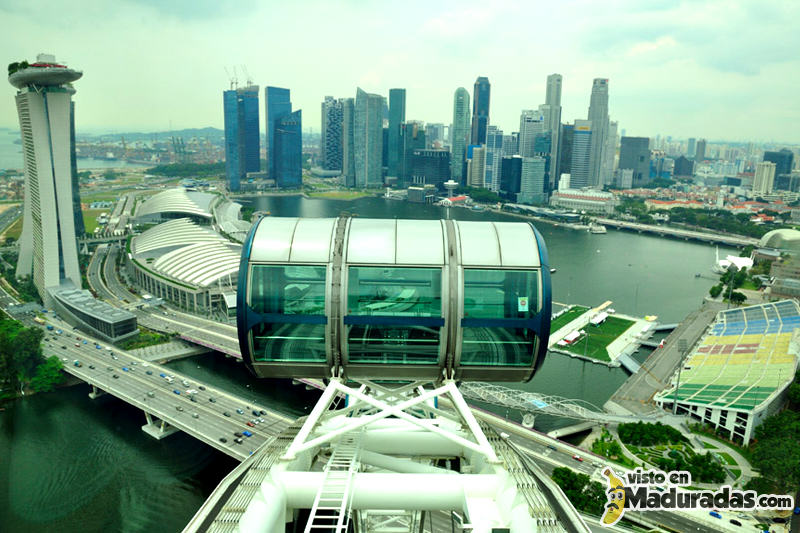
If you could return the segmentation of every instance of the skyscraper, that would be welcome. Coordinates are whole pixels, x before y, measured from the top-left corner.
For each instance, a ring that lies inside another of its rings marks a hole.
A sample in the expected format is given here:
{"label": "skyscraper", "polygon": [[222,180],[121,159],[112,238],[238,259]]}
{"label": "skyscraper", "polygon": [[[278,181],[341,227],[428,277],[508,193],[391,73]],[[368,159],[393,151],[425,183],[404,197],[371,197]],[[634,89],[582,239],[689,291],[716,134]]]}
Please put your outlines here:
{"label": "skyscraper", "polygon": [[601,188],[603,184],[603,165],[606,154],[606,141],[609,123],[608,110],[608,79],[602,78],[594,78],[593,83],[587,120],[591,121],[591,148],[589,166],[589,173],[587,185],[592,187]]}
{"label": "skyscraper", "polygon": [[409,158],[413,151],[420,150],[424,150],[427,145],[424,123],[417,121],[410,121],[400,125],[400,149],[399,172],[402,185],[407,186],[413,182],[412,175],[412,169]]}
{"label": "skyscraper", "polygon": [[355,103],[354,130],[354,147],[355,187],[362,188],[379,187],[383,185],[382,172],[383,110],[384,99],[381,95],[367,93],[358,87]]}
{"label": "skyscraper", "polygon": [[76,237],[80,238],[85,235],[85,227],[82,212],[79,185],[79,180],[77,166],[77,159],[75,145],[75,103],[70,101],[70,149],[71,169],[72,177],[73,209]]}
{"label": "skyscraper", "polygon": [[615,121],[609,121],[601,173],[603,185],[611,184],[613,180],[614,163],[616,154],[617,147],[619,142],[617,133],[618,123]]}
{"label": "skyscraper", "polygon": [[273,146],[274,176],[276,186],[280,188],[298,188],[302,186],[302,113],[300,109],[276,119],[274,126]]}
{"label": "skyscraper", "polygon": [[485,144],[486,140],[487,130],[489,123],[490,93],[490,84],[487,77],[478,77],[474,85],[472,123],[470,142],[472,145]]}
{"label": "skyscraper", "polygon": [[465,151],[469,143],[470,131],[470,110],[469,106],[470,98],[467,90],[460,86],[454,94],[451,157],[451,178],[458,182],[463,182],[463,166],[465,159]]}
{"label": "skyscraper", "polygon": [[260,146],[258,96],[259,87],[251,85],[247,87],[228,90],[223,92],[225,138],[226,172],[229,190],[233,192],[239,192],[241,181],[246,179],[247,172],[258,172],[260,168]]}
{"label": "skyscraper", "polygon": [[590,179],[591,157],[592,139],[594,135],[592,127],[592,122],[587,120],[575,120],[573,129],[572,152],[571,156],[570,187],[577,189],[592,186]]}
{"label": "skyscraper", "polygon": [[75,92],[71,84],[83,76],[81,72],[56,63],[54,55],[39,54],[34,65],[12,63],[9,67],[9,81],[18,91],[15,97],[20,125],[25,173],[25,196],[23,212],[23,224],[16,275],[22,276],[32,275],[33,282],[44,304],[49,307],[54,303],[47,289],[57,288],[64,282],[70,282],[77,288],[81,287],[74,213],[74,199],[71,153],[71,132],[72,114],[71,97]]}
{"label": "skyscraper", "polygon": [[[444,124],[440,123],[428,123],[425,128],[427,148],[431,149],[436,148],[436,144],[444,141]],[[448,159],[449,162],[449,156]]]}
{"label": "skyscraper", "polygon": [[545,104],[550,106],[549,120],[547,126],[551,133],[552,137],[552,143],[550,165],[550,190],[555,190],[555,184],[560,171],[559,165],[560,161],[559,153],[561,124],[561,109],[562,75],[555,73],[547,76],[547,83]]}
{"label": "skyscraper", "polygon": [[793,152],[785,148],[779,151],[765,151],[763,157],[763,161],[767,161],[775,163],[776,167],[775,176],[778,176],[791,174],[793,163]]}
{"label": "skyscraper", "polygon": [[387,175],[395,177],[400,176],[400,160],[403,155],[401,152],[400,133],[400,125],[405,122],[406,90],[396,88],[389,91],[389,122],[387,156]]}
{"label": "skyscraper", "polygon": [[355,169],[354,130],[355,105],[353,98],[343,98],[342,104],[342,184],[350,188],[355,187]]}
{"label": "skyscraper", "polygon": [[696,149],[694,158],[696,162],[701,162],[705,160],[706,156],[705,154],[706,150],[706,139],[699,139],[696,144]]}
{"label": "skyscraper", "polygon": [[522,157],[518,155],[514,155],[510,157],[507,156],[503,157],[501,165],[501,187],[499,192],[502,197],[515,202],[517,198],[516,194],[520,192],[521,172]]}
{"label": "skyscraper", "polygon": [[495,192],[500,191],[500,181],[501,163],[503,155],[503,140],[504,138],[503,131],[494,126],[489,125],[487,136],[485,161],[484,184],[485,187]]}
{"label": "skyscraper", "polygon": [[321,162],[323,170],[342,170],[342,162],[343,152],[342,141],[343,101],[326,95],[321,107]]}
{"label": "skyscraper", "polygon": [[538,110],[522,110],[520,118],[519,143],[518,152],[523,157],[533,157],[535,154],[534,145],[536,137],[545,130],[545,126],[543,118]]}
{"label": "skyscraper", "polygon": [[632,182],[632,187],[639,187],[650,182],[650,150],[649,145],[650,139],[643,137],[622,137],[620,148],[620,155],[618,167],[619,170],[629,169],[633,171]]}
{"label": "skyscraper", "polygon": [[292,107],[289,89],[267,86],[264,91],[265,97],[265,123],[266,129],[265,133],[266,145],[266,172],[268,172],[269,177],[274,178],[274,163],[272,159],[274,132],[275,123],[277,119],[292,112]]}
{"label": "skyscraper", "polygon": [[756,167],[752,190],[754,195],[772,194],[776,168],[775,163],[767,161],[756,163]]}
{"label": "skyscraper", "polygon": [[696,139],[694,138],[689,138],[688,140],[687,151],[687,156],[690,158],[694,157],[696,149]]}
{"label": "skyscraper", "polygon": [[[571,172],[572,147],[574,136],[574,125],[563,124],[561,128],[559,143],[559,157],[558,170],[559,174],[555,178],[556,182],[560,179],[560,175],[565,173],[568,174]],[[557,182],[553,191],[558,189]]]}
{"label": "skyscraper", "polygon": [[485,145],[470,145],[468,148],[467,171],[467,186],[481,188],[485,187],[484,181],[486,154],[486,149]]}
{"label": "skyscraper", "polygon": [[532,204],[546,202],[547,196],[545,190],[546,168],[546,158],[539,156],[534,157],[523,157],[521,165],[520,186],[520,191],[517,195],[517,202]]}

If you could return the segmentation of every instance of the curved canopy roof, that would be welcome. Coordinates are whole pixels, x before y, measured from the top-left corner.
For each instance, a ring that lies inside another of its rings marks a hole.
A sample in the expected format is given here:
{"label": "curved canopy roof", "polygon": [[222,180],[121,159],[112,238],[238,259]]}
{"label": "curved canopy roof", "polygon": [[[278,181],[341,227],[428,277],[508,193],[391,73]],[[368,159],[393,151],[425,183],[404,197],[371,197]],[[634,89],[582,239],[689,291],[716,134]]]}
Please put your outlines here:
{"label": "curved canopy roof", "polygon": [[131,249],[134,255],[152,254],[167,251],[162,249],[181,247],[191,244],[204,242],[208,243],[219,242],[226,243],[225,239],[209,229],[201,227],[194,223],[188,218],[179,218],[158,225],[133,238],[131,244]]}
{"label": "curved canopy roof", "polygon": [[214,194],[187,190],[181,187],[161,192],[150,197],[137,208],[136,217],[165,213],[179,213],[208,219],[212,219],[211,205],[219,197]]}
{"label": "curved canopy roof", "polygon": [[759,240],[759,247],[782,249],[800,252],[800,231],[789,229],[777,229],[767,233]]}
{"label": "curved canopy roof", "polygon": [[226,280],[230,278],[234,283],[238,276],[241,251],[234,245],[218,243],[199,243],[186,246],[165,254],[154,262],[151,267],[164,275],[182,282],[201,287],[207,287],[214,284],[219,280]]}

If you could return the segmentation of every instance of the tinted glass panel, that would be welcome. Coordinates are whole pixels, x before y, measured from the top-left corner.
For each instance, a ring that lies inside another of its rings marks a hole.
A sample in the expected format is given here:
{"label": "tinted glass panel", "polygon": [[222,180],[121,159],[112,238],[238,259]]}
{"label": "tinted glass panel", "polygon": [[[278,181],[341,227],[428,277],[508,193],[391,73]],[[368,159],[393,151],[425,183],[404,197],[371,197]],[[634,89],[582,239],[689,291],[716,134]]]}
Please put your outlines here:
{"label": "tinted glass panel", "polygon": [[463,334],[461,360],[461,365],[502,366],[531,366],[533,361],[533,350],[535,335],[531,329],[522,327],[518,328],[502,327],[463,327]]}
{"label": "tinted glass panel", "polygon": [[[440,327],[421,320],[442,317],[441,294],[441,268],[418,268],[348,267],[347,317],[369,317],[368,323],[361,323],[347,326],[349,361],[364,363],[436,364],[439,355]],[[401,317],[407,322],[400,325],[391,323],[392,317]],[[422,319],[417,323],[413,322],[415,318]]]}
{"label": "tinted glass panel", "polygon": [[538,286],[539,272],[535,270],[508,270],[464,269],[464,318],[492,318],[496,319],[511,318],[532,318],[538,311]]}
{"label": "tinted glass panel", "polygon": [[[254,265],[252,269],[250,288],[250,306],[256,313],[274,315],[251,330],[253,342],[253,356],[256,361],[294,361],[325,362],[325,327],[324,320],[320,323],[320,315],[325,316],[325,290],[326,268],[319,266]],[[304,323],[302,316],[308,316],[308,322],[314,321],[318,323]]]}

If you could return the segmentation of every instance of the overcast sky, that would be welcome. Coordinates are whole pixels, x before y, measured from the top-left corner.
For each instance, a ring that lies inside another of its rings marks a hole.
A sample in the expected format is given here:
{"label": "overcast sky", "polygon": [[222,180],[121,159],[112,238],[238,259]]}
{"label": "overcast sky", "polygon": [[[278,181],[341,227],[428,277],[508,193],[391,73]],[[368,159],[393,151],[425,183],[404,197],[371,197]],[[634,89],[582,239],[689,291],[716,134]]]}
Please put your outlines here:
{"label": "overcast sky", "polygon": [[[691,137],[800,143],[800,1],[561,0],[557,1],[393,1],[117,0],[74,0],[68,1],[0,0],[0,47],[6,63],[24,59],[33,60],[38,52],[49,52],[85,74],[76,84],[76,123],[79,131],[146,131],[223,125],[222,95],[235,65],[242,84],[244,64],[254,84],[290,87],[294,108],[302,108],[304,129],[320,130],[320,103],[325,95],[354,97],[357,86],[386,96],[392,87],[407,88],[407,119],[451,123],[453,91],[461,85],[471,92],[476,76],[488,76],[491,83],[490,121],[506,131],[517,131],[520,110],[543,104],[546,75],[556,72],[563,74],[562,122],[586,117],[593,77],[610,78],[610,115],[628,135]],[[8,84],[0,106],[0,127],[18,127],[12,87]]]}

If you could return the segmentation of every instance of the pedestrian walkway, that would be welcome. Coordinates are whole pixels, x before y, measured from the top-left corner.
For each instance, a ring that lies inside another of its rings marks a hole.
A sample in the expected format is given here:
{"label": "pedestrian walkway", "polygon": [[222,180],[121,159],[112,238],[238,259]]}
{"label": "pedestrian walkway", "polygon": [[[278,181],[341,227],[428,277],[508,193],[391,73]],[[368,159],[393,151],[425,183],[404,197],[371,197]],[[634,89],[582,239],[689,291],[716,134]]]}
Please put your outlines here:
{"label": "pedestrian walkway", "polygon": [[129,350],[130,353],[148,361],[162,363],[173,360],[192,356],[210,352],[208,348],[183,341],[183,340],[176,339],[165,343]]}

